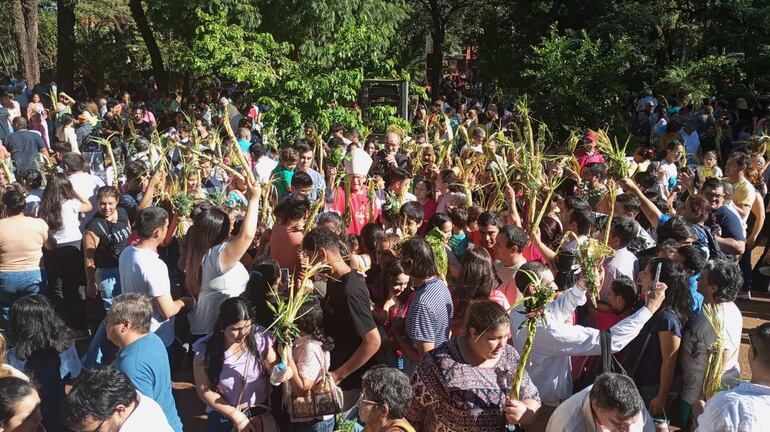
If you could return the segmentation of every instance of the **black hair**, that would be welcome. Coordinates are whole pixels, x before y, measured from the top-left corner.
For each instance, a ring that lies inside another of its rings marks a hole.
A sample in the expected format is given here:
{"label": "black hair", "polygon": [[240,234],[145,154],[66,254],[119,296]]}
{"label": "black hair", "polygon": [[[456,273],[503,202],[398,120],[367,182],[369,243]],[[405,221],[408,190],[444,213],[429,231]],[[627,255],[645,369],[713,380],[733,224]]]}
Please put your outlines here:
{"label": "black hair", "polygon": [[55,173],[50,179],[44,191],[40,205],[39,212],[40,218],[44,220],[52,231],[58,231],[63,228],[62,207],[66,201],[77,197],[71,183],[66,175],[62,173]]}
{"label": "black hair", "polygon": [[617,196],[616,202],[622,204],[625,209],[630,212],[637,214],[641,211],[641,203],[638,197],[632,194],[628,193],[624,193]]}
{"label": "black hair", "polygon": [[22,191],[12,188],[6,191],[2,196],[2,202],[5,207],[8,216],[14,216],[22,213],[26,206],[26,195]]}
{"label": "black hair", "polygon": [[297,171],[293,173],[291,182],[291,186],[293,190],[310,187],[314,186],[313,185],[313,181],[310,175],[306,172],[301,171]]}
{"label": "black hair", "polygon": [[613,218],[610,234],[611,237],[617,237],[620,241],[620,246],[625,247],[636,237],[636,225],[633,219],[623,216]]}
{"label": "black hair", "polygon": [[260,158],[265,154],[265,150],[263,145],[260,143],[254,143],[250,145],[249,149],[249,153],[253,156],[255,160]]}
{"label": "black hair", "polygon": [[256,323],[268,328],[275,318],[274,313],[267,306],[267,297],[270,290],[270,286],[279,282],[280,274],[280,267],[277,261],[268,255],[256,257],[253,262],[246,287],[242,297],[246,298],[255,309]]}
{"label": "black hair", "polygon": [[296,194],[289,194],[279,202],[274,211],[277,218],[284,223],[299,220],[306,216],[310,212],[311,204],[308,198],[302,195]]}
{"label": "black hair", "polygon": [[709,189],[714,190],[721,188],[724,189],[725,185],[725,183],[720,179],[715,177],[711,177],[706,179],[703,183],[701,190]]}
{"label": "black hair", "polygon": [[690,223],[680,216],[675,216],[662,225],[658,225],[657,232],[658,242],[660,243],[668,239],[672,239],[678,242],[683,242],[694,238],[696,234]]}
{"label": "black hair", "polygon": [[[668,310],[676,315],[682,325],[686,323],[692,311],[693,301],[689,283],[688,276],[680,265],[671,259],[656,257],[649,261],[644,271],[649,271],[654,275],[659,264],[660,266],[660,277],[659,281],[667,285],[667,287],[664,300],[660,310]],[[645,290],[649,287],[643,287]]]}
{"label": "black hair", "polygon": [[575,210],[579,209],[586,210],[590,210],[590,207],[588,203],[580,197],[572,195],[570,195],[564,198],[564,205],[566,209],[571,210]]}
{"label": "black hair", "polygon": [[623,299],[625,308],[623,312],[631,310],[636,304],[638,300],[638,288],[636,282],[626,276],[620,276],[612,281],[610,288],[613,293]]}
{"label": "black hair", "polygon": [[708,261],[706,254],[701,248],[695,245],[686,245],[678,248],[676,252],[683,258],[681,265],[688,271],[694,274],[700,273],[705,267]]}
{"label": "black hair", "polygon": [[134,139],[134,147],[137,152],[142,152],[147,151],[150,147],[150,143],[148,139],[142,136],[139,136]]}
{"label": "black hair", "polygon": [[516,246],[520,254],[526,246],[529,240],[529,237],[526,231],[517,226],[513,225],[505,225],[500,228],[500,233],[503,233],[506,238],[506,242],[505,244],[506,248],[511,249]]}
{"label": "black hair", "polygon": [[426,227],[426,233],[430,232],[434,227],[441,230],[441,226],[447,223],[453,223],[450,216],[446,214],[438,212],[440,213],[434,213],[428,221]]}
{"label": "black hair", "polygon": [[399,167],[395,167],[390,169],[384,174],[383,178],[386,188],[387,188],[394,183],[399,181],[403,181],[410,178],[410,174],[405,170]]}
{"label": "black hair", "polygon": [[8,426],[8,422],[16,415],[16,405],[29,395],[36,389],[34,385],[27,380],[13,376],[0,377],[0,428],[4,428]]}
{"label": "black hair", "polygon": [[585,235],[589,234],[592,227],[594,223],[594,217],[593,213],[590,209],[576,208],[571,211],[570,216],[570,221],[575,223],[577,227],[576,231],[578,235]]}
{"label": "black hair", "polygon": [[419,223],[423,222],[424,216],[424,211],[422,205],[415,201],[411,201],[402,205],[399,211],[399,215],[407,221]]}
{"label": "black hair", "polygon": [[341,216],[337,213],[332,211],[328,211],[321,214],[317,221],[317,226],[328,225],[334,225],[335,229],[341,232],[344,231],[344,224]]}
{"label": "black hair", "polygon": [[511,318],[504,308],[499,304],[491,300],[483,299],[471,303],[466,313],[464,330],[469,334],[472,327],[480,334],[497,326],[504,324],[510,325]]}
{"label": "black hair", "polygon": [[402,264],[409,268],[408,276],[416,278],[427,278],[438,275],[438,271],[432,250],[428,244],[423,238],[413,237],[402,243],[400,247],[400,254]]}
{"label": "black hair", "polygon": [[448,215],[454,227],[461,229],[465,229],[467,227],[468,211],[465,207],[455,207],[448,210]]}
{"label": "black hair", "polygon": [[319,252],[321,248],[322,248],[341,253],[341,240],[339,236],[327,227],[319,226],[309,231],[304,237],[302,244],[303,249],[311,252],[311,254]]}
{"label": "black hair", "polygon": [[[373,302],[378,305],[383,305],[390,294],[390,286],[394,284],[395,278],[400,275],[405,273],[404,269],[399,260],[395,259],[387,264],[380,273],[380,277],[378,282],[379,288],[375,298],[371,298]],[[404,290],[401,296],[405,301],[409,294],[409,290]]]}
{"label": "black hair", "polygon": [[226,352],[224,331],[227,327],[239,322],[247,320],[252,322],[252,329],[246,337],[246,346],[250,354],[259,359],[254,361],[261,361],[263,354],[259,349],[257,342],[257,331],[254,310],[250,304],[246,299],[239,297],[234,297],[226,300],[222,303],[219,309],[214,329],[207,344],[204,359],[204,367],[211,386],[215,386],[219,383]]}
{"label": "black hair", "polygon": [[460,275],[456,284],[457,304],[455,311],[455,319],[463,323],[468,307],[472,301],[488,299],[491,292],[494,288],[495,280],[491,257],[485,248],[473,247],[467,249],[463,255],[461,261]]}
{"label": "black hair", "polygon": [[749,164],[750,156],[746,153],[741,151],[737,151],[730,155],[730,159],[733,159],[739,168],[743,169],[747,168]]}
{"label": "black hair", "polygon": [[25,184],[29,187],[33,189],[37,189],[41,187],[43,182],[43,176],[37,169],[31,169],[26,171],[22,174],[21,178]]}
{"label": "black hair", "polygon": [[314,297],[309,297],[299,309],[295,321],[297,327],[300,331],[309,335],[314,339],[322,343],[324,350],[329,352],[334,349],[334,340],[326,335],[323,328],[323,312],[320,301]]}
{"label": "black hair", "polygon": [[770,365],[770,323],[766,322],[758,326],[749,332],[749,338],[751,343],[751,347],[757,357],[759,357],[760,361],[766,365]]}
{"label": "black hair", "polygon": [[363,248],[363,252],[373,254],[376,252],[377,244],[384,235],[384,231],[381,225],[374,223],[368,223],[363,226],[360,235],[360,241]]}
{"label": "black hair", "polygon": [[55,311],[51,303],[44,295],[35,294],[20,298],[12,304],[9,313],[9,327],[13,343],[16,348],[16,356],[20,359],[25,360],[31,357],[34,353],[44,351],[63,352],[73,344],[75,340],[74,333],[63,321]]}
{"label": "black hair", "polygon": [[[657,181],[654,173],[649,170],[642,172],[636,173],[633,178],[635,182],[639,184],[643,190],[649,189],[656,185]],[[618,196],[623,196],[628,194],[622,194]],[[641,209],[641,203],[640,205],[640,211]]]}
{"label": "black hair", "polygon": [[160,207],[149,207],[139,211],[135,221],[135,227],[141,239],[147,239],[151,238],[155,230],[164,226],[168,221],[169,217],[167,211]]}
{"label": "black hair", "polygon": [[609,411],[617,411],[623,418],[628,418],[638,415],[645,407],[642,398],[633,381],[630,377],[621,374],[611,373],[606,373],[597,377],[590,391],[589,396],[592,403],[596,404],[596,408]]}
{"label": "black hair", "polygon": [[380,403],[388,407],[388,419],[400,419],[406,416],[413,396],[413,390],[408,377],[401,371],[397,369],[388,367],[374,367],[366,372],[363,376],[362,392],[374,402]]}
{"label": "black hair", "polygon": [[294,145],[294,149],[301,155],[305,153],[313,151],[313,149],[307,144],[303,141],[299,141]]}
{"label": "black hair", "polygon": [[478,222],[479,227],[494,226],[499,227],[502,225],[500,221],[499,217],[497,213],[493,211],[484,211],[479,215]]}
{"label": "black hair", "polygon": [[542,278],[543,273],[547,270],[547,267],[543,264],[537,261],[528,261],[520,266],[518,271],[514,274],[514,281],[516,286],[520,292],[525,294],[526,288],[533,283],[528,274],[530,273],[538,278]]}
{"label": "black hair", "polygon": [[62,163],[67,170],[74,171],[83,171],[85,168],[85,161],[82,155],[78,153],[71,152],[65,153],[62,157]]}
{"label": "black hair", "polygon": [[111,417],[119,405],[129,406],[137,401],[137,393],[136,388],[128,376],[114,365],[83,372],[74,383],[70,392],[63,400],[61,409],[62,417],[62,423],[69,426],[75,426],[89,417],[98,421],[105,420]]}
{"label": "black hair", "polygon": [[607,165],[603,163],[599,162],[593,162],[585,165],[584,170],[587,170],[591,174],[597,176],[601,179],[606,178],[607,172]]}
{"label": "black hair", "polygon": [[228,214],[217,208],[208,208],[196,215],[191,226],[186,235],[185,248],[185,261],[186,265],[185,280],[185,288],[196,299],[201,288],[202,276],[202,262],[205,255],[214,247],[224,242],[230,235],[230,220]]}
{"label": "black hair", "polygon": [[128,180],[135,180],[140,178],[148,174],[148,169],[146,165],[143,161],[139,160],[135,160],[127,164],[124,172]]}
{"label": "black hair", "polygon": [[714,300],[718,303],[722,303],[734,301],[743,283],[742,273],[737,264],[722,260],[710,260],[707,263],[701,276],[709,284],[718,288],[713,296]]}

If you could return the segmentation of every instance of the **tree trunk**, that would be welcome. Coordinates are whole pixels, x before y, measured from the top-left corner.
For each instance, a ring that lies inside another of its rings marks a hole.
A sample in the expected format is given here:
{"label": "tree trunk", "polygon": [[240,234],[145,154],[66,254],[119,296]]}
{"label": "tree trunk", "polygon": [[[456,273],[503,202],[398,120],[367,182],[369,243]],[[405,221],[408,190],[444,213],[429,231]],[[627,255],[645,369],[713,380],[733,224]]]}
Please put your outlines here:
{"label": "tree trunk", "polygon": [[77,0],[57,0],[57,84],[59,89],[72,94],[74,87],[74,77],[75,73],[74,58],[76,48],[75,31],[76,20],[75,13],[75,8]]}
{"label": "tree trunk", "polygon": [[143,8],[141,0],[129,0],[129,5],[132,16],[142,37],[146,44],[151,61],[154,76],[159,90],[166,91],[168,86],[167,75],[160,50]]}
{"label": "tree trunk", "polygon": [[430,72],[429,81],[431,88],[431,99],[436,100],[441,96],[441,84],[443,76],[443,57],[445,34],[444,27],[439,23],[437,28],[435,24],[432,32],[433,54],[430,60]]}
{"label": "tree trunk", "polygon": [[38,40],[38,0],[12,0],[11,7],[11,13],[13,24],[13,30],[16,38],[20,61],[20,72],[30,88],[39,82],[40,78],[40,71],[39,67],[37,46]]}

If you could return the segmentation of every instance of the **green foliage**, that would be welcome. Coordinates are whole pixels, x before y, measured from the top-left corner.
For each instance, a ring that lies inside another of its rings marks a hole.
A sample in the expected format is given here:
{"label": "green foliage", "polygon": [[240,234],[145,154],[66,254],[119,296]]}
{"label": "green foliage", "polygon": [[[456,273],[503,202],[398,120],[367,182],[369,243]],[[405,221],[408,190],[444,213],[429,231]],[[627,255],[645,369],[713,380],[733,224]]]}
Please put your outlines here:
{"label": "green foliage", "polygon": [[674,64],[667,69],[663,77],[658,83],[656,90],[665,94],[682,96],[691,95],[693,99],[698,100],[709,95],[728,92],[733,83],[745,81],[746,77],[742,59],[724,56],[709,56],[697,61],[684,63]]}
{"label": "green foliage", "polygon": [[614,101],[625,89],[620,80],[623,75],[631,66],[631,53],[633,48],[625,36],[607,43],[592,39],[584,30],[577,36],[560,35],[553,27],[550,35],[533,48],[533,53],[527,60],[525,69],[522,74],[528,85],[527,91],[532,97],[533,112],[553,127],[562,123],[569,127],[585,127],[597,125],[611,118],[615,110]]}

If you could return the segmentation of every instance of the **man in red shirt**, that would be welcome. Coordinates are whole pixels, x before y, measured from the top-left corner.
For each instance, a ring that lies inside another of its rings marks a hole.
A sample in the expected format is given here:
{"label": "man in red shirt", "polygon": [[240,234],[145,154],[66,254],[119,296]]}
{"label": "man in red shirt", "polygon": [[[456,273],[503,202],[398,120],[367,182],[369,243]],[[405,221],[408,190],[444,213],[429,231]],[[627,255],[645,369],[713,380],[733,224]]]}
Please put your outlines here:
{"label": "man in red shirt", "polygon": [[592,131],[588,131],[583,138],[583,146],[575,149],[574,154],[578,161],[580,167],[581,173],[585,165],[592,163],[604,163],[605,161],[602,155],[597,151],[596,144],[598,140],[598,136]]}

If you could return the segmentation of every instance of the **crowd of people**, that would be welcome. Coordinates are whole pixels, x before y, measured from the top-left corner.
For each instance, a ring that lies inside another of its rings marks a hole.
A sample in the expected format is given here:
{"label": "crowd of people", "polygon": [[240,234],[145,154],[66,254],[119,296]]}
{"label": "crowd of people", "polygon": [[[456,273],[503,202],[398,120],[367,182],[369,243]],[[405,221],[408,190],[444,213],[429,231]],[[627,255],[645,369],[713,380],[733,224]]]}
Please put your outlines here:
{"label": "crowd of people", "polygon": [[[192,94],[162,93],[124,81],[114,90],[106,85],[95,100],[77,100],[63,92],[33,92],[16,81],[4,92],[0,109],[0,308],[0,431],[184,431],[172,388],[172,376],[183,365],[192,365],[196,393],[205,407],[207,431],[531,431],[654,431],[670,427],[702,431],[763,431],[762,411],[770,407],[770,323],[750,330],[750,381],[740,381],[741,311],[734,300],[768,288],[751,283],[753,270],[770,259],[751,257],[766,239],[768,126],[770,97],[758,97],[753,111],[744,100],[666,101],[647,92],[631,99],[624,113],[632,129],[632,154],[621,158],[605,145],[603,131],[586,130],[576,138],[535,149],[530,118],[514,104],[486,104],[456,92],[429,105],[415,102],[411,133],[395,127],[378,136],[336,124],[324,132],[308,121],[293,142],[275,143],[261,117],[270,107],[246,102],[238,86],[204,87]],[[529,169],[542,173],[547,182],[532,184]],[[535,311],[531,305],[545,294],[547,301]],[[528,147],[537,163],[526,165]]]}

